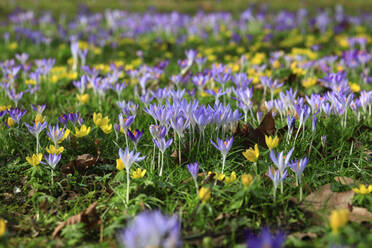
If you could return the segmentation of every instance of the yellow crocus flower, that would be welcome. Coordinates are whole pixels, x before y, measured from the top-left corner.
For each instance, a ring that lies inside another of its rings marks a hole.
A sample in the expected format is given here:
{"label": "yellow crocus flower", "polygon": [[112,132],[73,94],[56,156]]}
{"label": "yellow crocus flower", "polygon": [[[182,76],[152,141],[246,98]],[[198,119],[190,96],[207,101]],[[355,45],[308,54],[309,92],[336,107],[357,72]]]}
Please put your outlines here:
{"label": "yellow crocus flower", "polygon": [[257,161],[259,156],[259,151],[258,146],[256,143],[254,147],[255,148],[254,150],[251,148],[247,149],[246,151],[242,153],[245,158],[249,161],[251,162],[255,162]]}
{"label": "yellow crocus flower", "polygon": [[236,173],[233,171],[230,176],[231,177],[225,177],[225,183],[229,184],[235,182],[237,178]]}
{"label": "yellow crocus flower", "polygon": [[79,138],[83,137],[88,135],[90,131],[90,127],[87,128],[85,124],[81,126],[80,129],[80,131],[76,126],[75,129],[75,133],[74,135]]}
{"label": "yellow crocus flower", "polygon": [[116,168],[120,171],[122,171],[125,167],[125,166],[122,160],[120,158],[116,160]]}
{"label": "yellow crocus flower", "polygon": [[0,219],[0,237],[1,237],[5,234],[6,228],[6,224],[4,219]]}
{"label": "yellow crocus flower", "polygon": [[132,170],[132,173],[131,178],[134,179],[138,179],[143,178],[146,173],[146,169],[142,170],[141,168],[137,168],[137,170]]}
{"label": "yellow crocus flower", "polygon": [[61,146],[57,148],[53,145],[48,146],[50,147],[46,147],[46,151],[50,154],[55,154],[59,155],[60,154],[64,151],[64,147]]}
{"label": "yellow crocus flower", "polygon": [[369,185],[368,188],[363,184],[361,184],[359,188],[354,188],[352,189],[355,193],[360,194],[368,194],[372,192],[372,185]]}
{"label": "yellow crocus flower", "polygon": [[329,219],[330,225],[334,234],[337,234],[340,228],[341,228],[344,226],[345,226],[349,219],[349,210],[345,209],[338,209],[340,210],[336,210],[332,211],[331,215]]}
{"label": "yellow crocus flower", "polygon": [[251,184],[253,180],[253,179],[252,175],[248,174],[243,174],[241,177],[242,185],[243,183],[244,187],[249,187]]}
{"label": "yellow crocus flower", "polygon": [[100,129],[106,134],[107,134],[111,133],[112,129],[112,124],[108,124],[100,126]]}
{"label": "yellow crocus flower", "polygon": [[38,154],[33,154],[32,157],[27,156],[26,158],[27,162],[33,166],[35,166],[39,165],[42,159],[42,154],[40,153]]}
{"label": "yellow crocus flower", "polygon": [[10,117],[8,117],[7,124],[9,127],[13,127],[15,125],[15,121]]}
{"label": "yellow crocus flower", "polygon": [[269,149],[273,149],[277,147],[279,143],[279,139],[278,136],[276,136],[273,138],[270,136],[266,136],[265,134],[265,140],[266,144]]}
{"label": "yellow crocus flower", "polygon": [[78,94],[77,97],[78,101],[82,104],[84,104],[88,102],[89,98],[89,94]]}
{"label": "yellow crocus flower", "polygon": [[211,192],[210,188],[204,187],[202,187],[199,192],[199,199],[204,203],[205,203],[209,200],[211,196]]}
{"label": "yellow crocus flower", "polygon": [[[66,129],[64,134],[62,138],[58,141],[58,145],[60,143],[68,137],[71,131],[69,130],[71,129]],[[62,129],[63,128],[60,128],[60,132]]]}

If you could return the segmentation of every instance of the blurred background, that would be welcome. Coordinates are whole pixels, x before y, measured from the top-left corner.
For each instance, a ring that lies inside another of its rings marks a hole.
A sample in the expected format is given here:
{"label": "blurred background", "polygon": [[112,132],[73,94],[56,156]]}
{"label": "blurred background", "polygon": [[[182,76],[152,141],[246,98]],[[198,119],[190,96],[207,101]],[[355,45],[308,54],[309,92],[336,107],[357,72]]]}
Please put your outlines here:
{"label": "blurred background", "polygon": [[305,8],[311,11],[315,11],[320,8],[331,7],[338,4],[343,5],[346,12],[352,13],[361,10],[367,12],[372,11],[372,0],[53,0],[0,0],[0,14],[2,18],[17,8],[31,9],[37,12],[46,10],[51,11],[56,14],[63,12],[69,15],[73,15],[77,13],[79,8],[84,5],[93,11],[102,11],[105,9],[121,9],[131,11],[145,11],[149,9],[154,9],[158,11],[177,11],[187,13],[194,13],[200,10],[207,12],[214,11],[228,11],[234,13],[239,13],[251,4],[265,4],[271,9],[282,9],[295,10],[299,8]]}

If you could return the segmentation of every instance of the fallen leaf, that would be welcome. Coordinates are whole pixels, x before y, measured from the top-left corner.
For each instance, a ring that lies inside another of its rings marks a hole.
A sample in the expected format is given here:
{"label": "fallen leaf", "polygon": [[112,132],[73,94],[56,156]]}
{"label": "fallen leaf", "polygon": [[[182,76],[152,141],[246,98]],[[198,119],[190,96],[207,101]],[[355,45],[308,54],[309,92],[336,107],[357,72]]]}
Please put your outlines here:
{"label": "fallen leaf", "polygon": [[68,174],[72,173],[76,170],[81,174],[86,172],[86,170],[96,164],[99,158],[99,157],[96,158],[89,154],[82,154],[84,155],[80,155],[75,159],[68,164],[62,166],[61,170],[64,174]]}
{"label": "fallen leaf", "polygon": [[275,134],[275,122],[272,115],[272,110],[270,110],[264,117],[258,128],[254,129],[250,124],[244,124],[241,128],[239,122],[238,125],[234,133],[234,136],[239,136],[243,137],[246,142],[247,147],[252,147],[256,144],[258,144],[266,148],[265,135],[270,136]]}
{"label": "fallen leaf", "polygon": [[334,179],[337,183],[338,182],[343,185],[352,185],[354,184],[354,180],[352,178],[346,177],[336,176],[338,177],[334,177]]}
{"label": "fallen leaf", "polygon": [[[193,180],[193,178],[191,175],[190,177],[182,182],[182,184],[184,184],[188,183],[188,182]],[[196,175],[199,177],[201,177],[205,175],[203,174],[205,173],[201,172]]]}
{"label": "fallen leaf", "polygon": [[313,214],[313,220],[317,223],[321,223],[321,217],[325,218],[329,215],[332,210],[339,209],[347,209],[351,203],[354,193],[352,190],[344,192],[331,192],[331,184],[322,185],[318,190],[313,192],[309,195],[306,198],[300,206],[300,208],[308,212]]}
{"label": "fallen leaf", "polygon": [[358,207],[353,207],[351,213],[350,211],[349,220],[352,221],[357,222],[372,221],[372,213],[367,210],[369,209]]}
{"label": "fallen leaf", "polygon": [[95,226],[100,223],[100,219],[97,213],[96,208],[97,202],[94,202],[85,210],[81,213],[70,217],[65,221],[59,224],[55,229],[52,235],[53,238],[56,238],[60,232],[65,226],[70,225],[81,223],[84,223],[87,229],[91,229]]}

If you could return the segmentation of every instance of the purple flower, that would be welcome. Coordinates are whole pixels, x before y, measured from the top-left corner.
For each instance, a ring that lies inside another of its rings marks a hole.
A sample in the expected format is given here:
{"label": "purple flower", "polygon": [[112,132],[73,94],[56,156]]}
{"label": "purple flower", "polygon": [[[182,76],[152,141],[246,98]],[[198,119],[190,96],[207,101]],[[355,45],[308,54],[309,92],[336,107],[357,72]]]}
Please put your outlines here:
{"label": "purple flower", "polygon": [[285,235],[282,233],[280,233],[276,235],[271,234],[269,230],[267,228],[263,228],[261,233],[259,236],[255,236],[250,233],[248,233],[246,239],[246,243],[247,247],[252,248],[280,248],[284,246],[285,239]]}
{"label": "purple flower", "polygon": [[61,155],[59,154],[60,155],[54,154],[47,154],[49,155],[44,155],[45,160],[46,160],[48,165],[54,169],[60,160],[61,159]]}
{"label": "purple flower", "polygon": [[179,114],[178,116],[173,119],[171,119],[171,125],[172,127],[178,135],[179,137],[183,137],[183,133],[185,129],[189,126],[189,121],[183,114]]}
{"label": "purple flower", "polygon": [[232,146],[233,142],[233,137],[229,138],[231,139],[226,139],[226,141],[220,140],[222,139],[217,138],[217,144],[215,144],[211,139],[210,141],[215,148],[216,148],[222,153],[223,157],[226,157],[228,153]]}
{"label": "purple flower", "polygon": [[133,132],[128,129],[127,128],[127,133],[129,138],[130,138],[131,141],[135,143],[136,146],[138,142],[142,136],[144,132],[144,129],[141,130],[143,131],[140,131],[137,129],[133,131]]}
{"label": "purple flower", "polygon": [[140,248],[153,247],[176,248],[182,247],[181,236],[181,226],[176,216],[169,217],[165,216],[159,211],[155,211],[151,212],[143,212],[138,215],[135,219],[130,222],[127,228],[119,231],[116,235],[119,243],[127,248]]}
{"label": "purple flower", "polygon": [[50,139],[51,139],[55,146],[56,147],[57,147],[57,143],[62,139],[65,133],[65,128],[60,129],[58,124],[55,126],[53,126],[49,125],[48,128],[47,134]]}
{"label": "purple flower", "polygon": [[276,155],[274,151],[272,150],[270,150],[270,157],[273,162],[275,165],[279,170],[281,174],[283,174],[285,169],[288,167],[288,163],[293,152],[294,148],[292,148],[287,154],[284,160],[284,156],[283,151],[282,151]]}
{"label": "purple flower", "polygon": [[36,137],[38,137],[41,132],[46,128],[47,124],[46,120],[45,122],[41,123],[42,122],[36,122],[38,123],[35,122],[33,126],[30,125],[26,123],[25,124],[28,129],[29,132]]}
{"label": "purple flower", "polygon": [[150,125],[149,129],[151,134],[154,139],[159,139],[164,138],[168,131],[166,127],[164,126],[154,125]]}
{"label": "purple flower", "polygon": [[187,168],[190,173],[192,176],[194,180],[198,180],[197,179],[199,168],[199,166],[197,162],[193,163],[187,164]]}
{"label": "purple flower", "polygon": [[19,124],[21,119],[26,113],[28,111],[24,110],[22,111],[21,109],[17,108],[11,108],[13,109],[9,109],[8,112],[9,116],[13,119],[15,123]]}
{"label": "purple flower", "polygon": [[137,153],[134,151],[129,151],[128,147],[126,147],[124,151],[121,149],[119,149],[119,156],[125,167],[128,173],[129,173],[131,167],[133,163],[141,161],[145,159],[145,156],[140,157],[140,153],[139,152]]}
{"label": "purple flower", "polygon": [[299,161],[298,162],[296,158],[295,160],[290,162],[289,166],[296,174],[298,178],[300,183],[301,183],[301,178],[303,171],[305,168],[308,162],[308,158],[306,157]]}
{"label": "purple flower", "polygon": [[37,105],[35,106],[31,104],[32,109],[33,109],[36,113],[41,115],[45,109],[46,108],[46,104],[41,105]]}
{"label": "purple flower", "polygon": [[122,114],[120,113],[118,116],[120,126],[124,131],[124,133],[126,129],[127,130],[134,121],[136,116],[135,115],[129,116],[124,118]]}
{"label": "purple flower", "polygon": [[155,144],[163,154],[168,147],[172,144],[173,140],[174,139],[170,139],[167,141],[166,142],[164,137],[163,137],[159,139],[153,139],[153,141]]}
{"label": "purple flower", "polygon": [[273,167],[269,167],[268,172],[268,174],[274,185],[274,192],[275,192],[280,182],[281,182],[287,177],[288,173],[288,171],[286,170],[282,173],[281,174],[279,170],[275,170],[275,168]]}
{"label": "purple flower", "polygon": [[68,115],[62,114],[62,115],[58,117],[59,122],[64,126],[68,123],[69,118]]}

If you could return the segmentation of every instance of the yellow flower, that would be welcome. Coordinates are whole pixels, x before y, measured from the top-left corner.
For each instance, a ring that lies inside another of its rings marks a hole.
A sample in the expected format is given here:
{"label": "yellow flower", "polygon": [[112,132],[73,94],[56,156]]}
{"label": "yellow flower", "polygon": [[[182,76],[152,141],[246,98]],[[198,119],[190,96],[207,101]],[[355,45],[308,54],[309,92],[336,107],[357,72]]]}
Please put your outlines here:
{"label": "yellow flower", "polygon": [[308,78],[303,80],[302,83],[303,87],[308,88],[313,86],[316,85],[317,81],[317,78],[311,77]]}
{"label": "yellow flower", "polygon": [[6,106],[4,105],[0,105],[0,112],[5,110],[9,110],[8,109],[12,107],[10,105]]}
{"label": "yellow flower", "polygon": [[0,237],[1,237],[5,234],[6,228],[6,224],[4,219],[0,219]]}
{"label": "yellow flower", "polygon": [[29,79],[25,81],[25,84],[30,85],[36,85],[36,81],[32,79]]}
{"label": "yellow flower", "polygon": [[258,146],[256,143],[254,147],[255,148],[254,150],[251,148],[247,149],[246,151],[242,153],[245,158],[249,161],[251,162],[255,162],[257,161],[259,156],[259,151]]}
{"label": "yellow flower", "polygon": [[116,168],[120,171],[122,171],[125,167],[125,166],[122,160],[120,158],[116,160]]}
{"label": "yellow flower", "polygon": [[103,126],[108,125],[109,121],[110,121],[108,117],[107,116],[103,118],[102,119],[102,114],[100,113],[96,114],[95,112],[93,115],[93,120],[96,126],[99,127]]}
{"label": "yellow flower", "polygon": [[229,184],[235,182],[237,178],[236,173],[233,171],[230,176],[231,177],[225,177],[225,183]]}
{"label": "yellow flower", "polygon": [[354,92],[360,92],[361,88],[360,85],[359,85],[355,83],[349,83],[349,85],[350,89]]}
{"label": "yellow flower", "polygon": [[199,199],[204,203],[205,203],[209,200],[211,196],[211,192],[210,188],[204,187],[202,187],[199,192]]}
{"label": "yellow flower", "polygon": [[[222,174],[215,173],[215,176],[214,174],[213,179],[217,179],[216,178],[218,179],[216,180],[223,181],[225,177],[225,174],[221,173]],[[211,170],[210,172],[209,170],[208,175],[212,174]]]}
{"label": "yellow flower", "polygon": [[137,168],[137,170],[132,170],[132,174],[131,177],[132,179],[136,179],[143,178],[146,173],[146,169],[142,170],[141,168]]}
{"label": "yellow flower", "polygon": [[352,189],[355,193],[360,194],[368,194],[372,192],[372,185],[369,185],[368,188],[363,184],[361,184],[359,188],[354,188]]}
{"label": "yellow flower", "polygon": [[347,224],[349,217],[349,211],[346,209],[340,209],[338,210],[333,210],[329,219],[330,225],[332,229],[333,233],[337,234],[340,228],[341,228]]}
{"label": "yellow flower", "polygon": [[279,60],[275,60],[272,65],[274,69],[276,69],[280,68],[280,61]]}
{"label": "yellow flower", "polygon": [[81,104],[86,104],[84,103],[88,102],[89,98],[89,94],[79,94],[78,93],[77,98]]}
{"label": "yellow flower", "polygon": [[8,47],[10,50],[13,50],[17,49],[18,45],[17,42],[13,42],[9,44]]}
{"label": "yellow flower", "polygon": [[79,138],[83,137],[88,135],[90,131],[90,127],[87,128],[85,124],[81,126],[80,129],[80,131],[76,126],[75,129],[75,133],[74,135]]}
{"label": "yellow flower", "polygon": [[33,154],[32,157],[27,156],[26,158],[27,162],[33,166],[35,166],[39,165],[42,159],[42,154],[40,153],[38,154]]}
{"label": "yellow flower", "polygon": [[43,123],[45,120],[45,119],[41,114],[37,114],[35,118],[35,124],[39,123]]}
{"label": "yellow flower", "polygon": [[15,121],[10,117],[8,117],[7,123],[9,127],[13,127],[15,125]]}
{"label": "yellow flower", "polygon": [[278,136],[276,136],[273,138],[270,136],[266,136],[265,134],[265,140],[266,144],[269,149],[273,149],[277,147],[279,142],[279,140]]}
{"label": "yellow flower", "polygon": [[105,124],[107,125],[100,126],[101,130],[106,134],[107,134],[111,133],[112,129],[112,124]]}
{"label": "yellow flower", "polygon": [[[66,129],[64,134],[62,138],[58,141],[58,145],[60,143],[68,137],[70,133],[70,129]],[[63,128],[60,128],[60,132],[62,129]]]}
{"label": "yellow flower", "polygon": [[50,154],[55,154],[59,155],[60,154],[64,151],[64,147],[61,146],[57,148],[53,145],[48,146],[50,147],[46,147],[46,151]]}
{"label": "yellow flower", "polygon": [[243,174],[241,177],[242,183],[245,187],[249,187],[253,180],[253,179],[252,175],[248,174]]}

